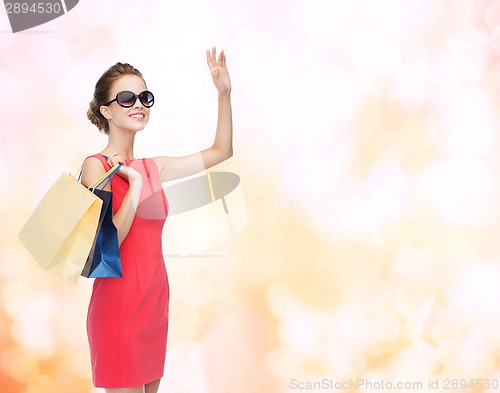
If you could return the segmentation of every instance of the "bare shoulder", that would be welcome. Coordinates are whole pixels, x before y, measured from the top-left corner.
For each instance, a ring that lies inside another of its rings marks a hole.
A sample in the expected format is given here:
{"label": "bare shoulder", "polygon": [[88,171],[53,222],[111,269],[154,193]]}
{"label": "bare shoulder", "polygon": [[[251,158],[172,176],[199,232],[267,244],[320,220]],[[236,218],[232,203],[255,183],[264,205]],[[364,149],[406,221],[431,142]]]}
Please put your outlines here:
{"label": "bare shoulder", "polygon": [[165,156],[155,156],[150,158],[159,166],[169,159],[171,157]]}
{"label": "bare shoulder", "polygon": [[[104,174],[107,173],[105,169],[102,162],[96,157],[88,157],[84,162],[82,169],[82,176],[81,180],[82,184],[87,187],[92,184]],[[110,191],[109,185],[105,189]]]}
{"label": "bare shoulder", "polygon": [[171,161],[172,157],[166,156],[154,156],[156,157],[151,157],[151,158],[155,163],[160,173],[164,172],[165,168],[167,168],[170,166],[169,161]]}

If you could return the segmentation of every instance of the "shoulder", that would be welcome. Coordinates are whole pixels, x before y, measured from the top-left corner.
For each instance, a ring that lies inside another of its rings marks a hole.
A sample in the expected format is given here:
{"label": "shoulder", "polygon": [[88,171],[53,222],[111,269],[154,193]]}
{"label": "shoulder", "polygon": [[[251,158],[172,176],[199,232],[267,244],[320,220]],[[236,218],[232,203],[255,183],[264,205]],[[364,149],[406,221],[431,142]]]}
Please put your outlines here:
{"label": "shoulder", "polygon": [[173,160],[177,157],[167,156],[156,156],[154,157],[149,158],[149,160],[154,161],[158,167],[163,167],[161,166],[167,165]]}
{"label": "shoulder", "polygon": [[160,171],[162,171],[165,167],[169,165],[169,161],[171,160],[171,157],[165,156],[157,156],[149,158],[150,161],[154,162],[159,170]]}
{"label": "shoulder", "polygon": [[160,165],[158,164],[162,161],[160,160],[164,157],[157,157],[159,156],[155,157],[148,158],[146,159],[152,161],[156,163],[156,165]]}
{"label": "shoulder", "polygon": [[106,172],[105,166],[101,159],[95,155],[85,158],[82,168],[82,172],[81,181],[83,185],[87,186],[87,187],[93,183]]}

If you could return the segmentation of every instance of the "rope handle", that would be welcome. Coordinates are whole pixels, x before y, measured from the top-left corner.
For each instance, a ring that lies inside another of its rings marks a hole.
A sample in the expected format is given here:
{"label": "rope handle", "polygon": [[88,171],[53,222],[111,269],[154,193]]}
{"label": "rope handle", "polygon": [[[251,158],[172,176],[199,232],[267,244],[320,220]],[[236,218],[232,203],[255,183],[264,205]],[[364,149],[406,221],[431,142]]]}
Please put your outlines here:
{"label": "rope handle", "polygon": [[[88,187],[86,188],[94,190],[100,186],[103,182],[107,180],[107,181],[102,187],[103,190],[111,180],[113,176],[114,176],[121,166],[123,164],[117,164],[104,174]],[[78,180],[79,182],[82,174],[83,164],[79,171]]]}
{"label": "rope handle", "polygon": [[93,187],[88,187],[94,189],[95,189],[99,187],[105,180],[107,180],[105,184],[102,187],[103,190],[109,183],[113,177],[115,175],[122,165],[123,164],[117,164],[112,168],[104,175],[99,180],[94,183],[96,185]]}

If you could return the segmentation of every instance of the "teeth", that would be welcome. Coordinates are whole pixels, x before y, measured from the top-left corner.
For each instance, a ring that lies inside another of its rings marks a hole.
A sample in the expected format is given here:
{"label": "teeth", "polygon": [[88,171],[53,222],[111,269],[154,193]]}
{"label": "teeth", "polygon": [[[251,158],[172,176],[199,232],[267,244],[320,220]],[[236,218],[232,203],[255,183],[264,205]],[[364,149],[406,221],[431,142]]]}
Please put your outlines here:
{"label": "teeth", "polygon": [[144,118],[144,115],[140,114],[133,114],[135,115],[131,115],[130,117],[137,118]]}

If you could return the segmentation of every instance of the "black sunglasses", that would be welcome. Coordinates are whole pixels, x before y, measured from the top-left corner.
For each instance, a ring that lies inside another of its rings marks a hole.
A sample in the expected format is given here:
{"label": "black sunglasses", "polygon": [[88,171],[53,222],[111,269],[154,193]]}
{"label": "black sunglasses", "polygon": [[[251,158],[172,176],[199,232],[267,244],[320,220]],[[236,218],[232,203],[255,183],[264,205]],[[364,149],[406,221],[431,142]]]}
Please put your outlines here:
{"label": "black sunglasses", "polygon": [[154,103],[154,94],[147,90],[142,92],[137,95],[130,91],[122,91],[117,94],[116,98],[103,105],[105,106],[109,105],[113,102],[116,101],[119,105],[123,107],[128,108],[132,107],[136,103],[137,97],[145,108],[150,108]]}

